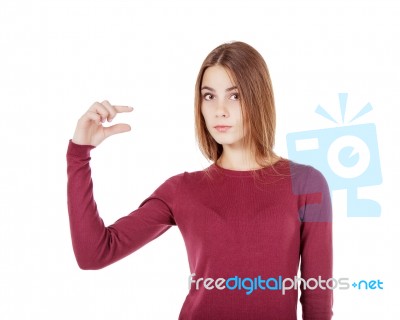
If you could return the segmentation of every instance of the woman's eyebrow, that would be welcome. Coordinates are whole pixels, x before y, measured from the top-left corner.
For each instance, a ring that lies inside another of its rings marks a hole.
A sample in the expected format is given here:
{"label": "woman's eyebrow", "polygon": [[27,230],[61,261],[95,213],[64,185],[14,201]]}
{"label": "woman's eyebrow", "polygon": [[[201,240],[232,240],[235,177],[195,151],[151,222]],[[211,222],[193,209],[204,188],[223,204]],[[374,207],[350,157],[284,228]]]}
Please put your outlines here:
{"label": "woman's eyebrow", "polygon": [[[200,89],[203,90],[208,90],[212,92],[215,92],[215,89],[212,88],[207,86],[204,86]],[[237,89],[237,86],[233,86],[228,88],[224,91],[229,92]]]}

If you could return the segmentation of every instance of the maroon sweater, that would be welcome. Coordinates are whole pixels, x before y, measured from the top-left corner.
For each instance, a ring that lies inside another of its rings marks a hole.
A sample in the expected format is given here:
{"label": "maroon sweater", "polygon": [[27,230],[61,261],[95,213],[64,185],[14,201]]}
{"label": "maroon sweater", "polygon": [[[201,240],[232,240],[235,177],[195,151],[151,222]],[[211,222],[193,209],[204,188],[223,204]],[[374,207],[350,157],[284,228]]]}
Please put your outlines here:
{"label": "maroon sweater", "polygon": [[[270,319],[289,320],[296,319],[298,288],[287,289],[283,294],[282,286],[288,277],[294,284],[300,263],[301,278],[309,281],[310,288],[304,289],[304,282],[299,282],[303,315],[303,319],[332,319],[333,290],[321,288],[311,289],[319,279],[323,281],[332,277],[332,226],[331,205],[328,186],[322,174],[312,167],[298,164],[283,158],[272,166],[253,171],[237,171],[225,169],[213,164],[205,170],[191,173],[185,172],[168,179],[140,204],[139,208],[106,228],[99,215],[93,195],[93,188],[89,163],[91,146],[78,145],[70,141],[67,153],[68,173],[68,207],[73,248],[79,266],[83,269],[100,269],[132,253],[162,234],[172,226],[177,226],[181,232],[186,246],[192,279],[191,285],[178,319],[243,319],[266,320]],[[290,287],[290,282],[284,284]]]}

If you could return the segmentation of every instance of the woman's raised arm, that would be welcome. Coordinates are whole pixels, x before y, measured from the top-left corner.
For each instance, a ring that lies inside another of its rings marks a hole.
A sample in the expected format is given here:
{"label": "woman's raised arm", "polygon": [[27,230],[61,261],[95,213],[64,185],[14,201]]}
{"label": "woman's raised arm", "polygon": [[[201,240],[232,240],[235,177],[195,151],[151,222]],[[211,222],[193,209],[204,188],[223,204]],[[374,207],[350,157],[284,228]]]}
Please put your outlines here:
{"label": "woman's raised arm", "polygon": [[120,219],[106,228],[98,212],[96,203],[93,194],[93,184],[91,176],[90,159],[90,151],[111,135],[129,131],[131,126],[124,124],[118,124],[108,127],[103,127],[102,123],[107,120],[111,121],[119,112],[131,112],[132,108],[124,106],[113,106],[105,101],[101,103],[94,103],[86,113],[79,119],[73,139],[69,142],[67,154],[67,165],[68,183],[67,187],[68,207],[71,235],[74,252],[80,269],[100,269],[128,255],[162,234],[175,224],[173,213],[174,201],[179,180],[179,176],[172,177],[166,181],[134,211]]}

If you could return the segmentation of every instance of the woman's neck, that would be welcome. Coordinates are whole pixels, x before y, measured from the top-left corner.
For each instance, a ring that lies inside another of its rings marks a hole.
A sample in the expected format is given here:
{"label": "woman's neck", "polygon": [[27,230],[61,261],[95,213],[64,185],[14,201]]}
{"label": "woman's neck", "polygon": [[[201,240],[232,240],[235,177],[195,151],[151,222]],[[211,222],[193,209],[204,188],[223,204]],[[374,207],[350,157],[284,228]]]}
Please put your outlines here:
{"label": "woman's neck", "polygon": [[[255,158],[248,149],[238,148],[237,149],[224,146],[223,152],[219,159],[217,160],[216,164],[221,167],[226,169],[240,171],[246,171],[260,169],[263,167],[257,162]],[[271,159],[271,163],[275,163],[280,158],[274,155]]]}

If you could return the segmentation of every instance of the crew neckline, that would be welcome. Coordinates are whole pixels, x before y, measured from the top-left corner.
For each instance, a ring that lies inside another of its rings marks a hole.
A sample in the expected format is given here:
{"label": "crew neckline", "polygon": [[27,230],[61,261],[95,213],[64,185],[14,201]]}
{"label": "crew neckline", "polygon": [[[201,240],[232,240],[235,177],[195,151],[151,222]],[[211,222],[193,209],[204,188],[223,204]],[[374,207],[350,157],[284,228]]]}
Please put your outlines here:
{"label": "crew neckline", "polygon": [[273,169],[282,164],[285,162],[285,158],[281,157],[278,158],[280,159],[276,161],[276,162],[269,166],[253,170],[237,170],[227,169],[222,167],[215,163],[213,163],[210,167],[210,169],[214,169],[216,171],[225,175],[237,177],[253,177],[255,173],[256,174],[263,174],[268,173],[271,171],[275,172]]}

